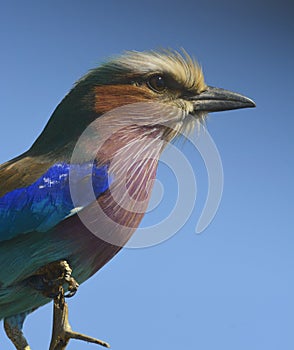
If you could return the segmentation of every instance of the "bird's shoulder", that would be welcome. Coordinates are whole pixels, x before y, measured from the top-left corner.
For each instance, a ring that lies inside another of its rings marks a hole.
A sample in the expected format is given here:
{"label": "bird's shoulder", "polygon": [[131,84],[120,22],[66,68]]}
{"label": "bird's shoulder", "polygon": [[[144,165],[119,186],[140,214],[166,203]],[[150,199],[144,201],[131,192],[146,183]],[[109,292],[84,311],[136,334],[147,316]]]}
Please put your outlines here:
{"label": "bird's shoulder", "polygon": [[0,165],[0,197],[18,188],[22,188],[28,186],[34,182],[44,174],[48,168],[49,168],[54,164],[53,160],[46,159],[42,157],[33,157],[26,153],[25,153],[17,157]]}
{"label": "bird's shoulder", "polygon": [[[107,166],[97,166],[90,163],[78,164],[70,164],[66,162],[45,160],[41,158],[35,158],[28,155],[24,155],[6,163],[0,167],[0,180],[2,185],[0,195],[0,242],[4,240],[10,239],[20,234],[36,231],[41,232],[46,232],[68,217],[75,214],[93,201],[102,193],[108,189],[109,185],[108,171]],[[72,198],[72,189],[74,189],[75,195],[75,202]],[[70,189],[70,174],[72,187]],[[89,191],[92,187],[93,191]]]}

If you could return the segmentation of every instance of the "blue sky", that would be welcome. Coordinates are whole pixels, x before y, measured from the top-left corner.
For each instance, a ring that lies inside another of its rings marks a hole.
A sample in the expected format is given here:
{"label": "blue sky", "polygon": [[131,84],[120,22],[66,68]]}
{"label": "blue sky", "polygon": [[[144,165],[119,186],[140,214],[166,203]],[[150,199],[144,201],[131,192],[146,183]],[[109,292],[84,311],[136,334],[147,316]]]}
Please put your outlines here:
{"label": "blue sky", "polygon": [[[70,302],[70,320],[74,329],[109,341],[114,349],[143,350],[147,349],[256,350],[293,349],[294,310],[293,203],[293,131],[294,127],[293,110],[293,29],[293,5],[288,1],[187,1],[175,2],[158,0],[145,2],[131,1],[52,1],[43,2],[35,1],[5,1],[1,3],[0,24],[1,65],[1,98],[0,159],[1,163],[21,153],[29,147],[38,135],[56,106],[79,77],[107,57],[127,49],[143,50],[161,47],[184,48],[201,62],[208,84],[240,92],[254,99],[257,105],[256,109],[233,111],[209,115],[207,126],[221,156],[224,172],[224,192],[217,215],[207,229],[199,235],[195,234],[195,227],[204,203],[207,191],[207,175],[202,159],[187,142],[181,149],[195,170],[198,191],[196,205],[189,220],[177,234],[167,241],[154,247],[142,249],[125,249],[98,273],[81,287],[78,293]],[[25,325],[25,332],[33,349],[47,349],[51,332],[51,305],[40,309],[28,318]],[[174,197],[174,181],[162,165],[157,176],[165,187],[164,197],[168,204]],[[68,349],[94,349],[94,345],[83,345],[73,340]],[[2,349],[13,349],[1,330],[0,335]],[[154,220],[152,213],[144,219],[143,226]]]}

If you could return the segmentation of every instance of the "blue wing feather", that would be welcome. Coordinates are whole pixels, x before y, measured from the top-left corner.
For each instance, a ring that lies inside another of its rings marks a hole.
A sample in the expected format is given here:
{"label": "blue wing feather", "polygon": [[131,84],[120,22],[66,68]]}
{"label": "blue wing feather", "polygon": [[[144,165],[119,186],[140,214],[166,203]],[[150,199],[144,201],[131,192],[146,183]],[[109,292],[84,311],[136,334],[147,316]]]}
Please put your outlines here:
{"label": "blue wing feather", "polygon": [[[29,186],[11,191],[0,198],[0,241],[10,239],[18,234],[30,232],[34,231],[43,232],[47,231],[72,214],[74,207],[70,191],[69,180],[71,176],[74,185],[78,185],[82,183],[84,179],[88,179],[91,175],[94,193],[96,198],[108,189],[111,179],[108,174],[108,170],[107,166],[98,166],[89,163],[81,164],[75,164],[57,163],[51,167],[37,180]],[[88,196],[84,192],[81,197],[81,207],[88,205],[93,200],[93,196]],[[83,193],[83,186],[81,190]]]}

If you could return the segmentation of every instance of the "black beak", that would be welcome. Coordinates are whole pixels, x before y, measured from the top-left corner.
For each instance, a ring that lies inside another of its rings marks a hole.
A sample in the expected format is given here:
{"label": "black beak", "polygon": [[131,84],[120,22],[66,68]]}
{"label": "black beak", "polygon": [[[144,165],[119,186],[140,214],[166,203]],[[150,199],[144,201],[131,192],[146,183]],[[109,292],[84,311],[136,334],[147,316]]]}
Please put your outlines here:
{"label": "black beak", "polygon": [[208,86],[207,90],[206,90],[198,95],[191,97],[190,99],[194,104],[194,110],[195,112],[199,111],[212,112],[243,108],[254,107],[256,106],[254,102],[250,99],[244,96],[234,92],[229,91],[224,89]]}

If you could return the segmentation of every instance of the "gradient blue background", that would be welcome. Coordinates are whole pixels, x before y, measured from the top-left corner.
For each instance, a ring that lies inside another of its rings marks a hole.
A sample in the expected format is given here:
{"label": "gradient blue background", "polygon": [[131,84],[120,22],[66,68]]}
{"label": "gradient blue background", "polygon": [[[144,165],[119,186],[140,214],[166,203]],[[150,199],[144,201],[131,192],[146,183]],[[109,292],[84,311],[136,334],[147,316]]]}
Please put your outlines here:
{"label": "gradient blue background", "polygon": [[[136,1],[1,1],[0,16],[1,135],[0,142],[1,147],[0,162],[10,159],[28,148],[40,132],[56,106],[78,78],[105,58],[127,49],[143,50],[160,47],[184,48],[197,57],[203,67],[208,84],[238,91],[253,98],[257,105],[256,109],[210,114],[208,129],[218,147],[223,163],[225,180],[223,198],[216,217],[207,229],[200,235],[193,233],[207,193],[207,175],[201,158],[194,155],[187,143],[182,150],[193,163],[196,172],[199,194],[193,215],[180,232],[167,242],[151,248],[123,251],[89,281],[82,285],[78,293],[70,302],[70,318],[73,329],[108,340],[114,350],[181,349],[271,350],[278,349],[289,350],[294,348],[294,307],[293,164],[293,98],[294,21],[291,1],[150,1],[143,3]],[[25,332],[33,349],[47,349],[51,332],[51,305],[47,305],[29,317],[25,325]],[[160,167],[159,178],[165,186],[165,201],[174,197],[173,190],[174,183],[167,178],[164,167]],[[95,346],[72,341],[68,349],[94,349]],[[0,329],[0,349],[13,349]],[[143,222],[148,225],[148,217]]]}

